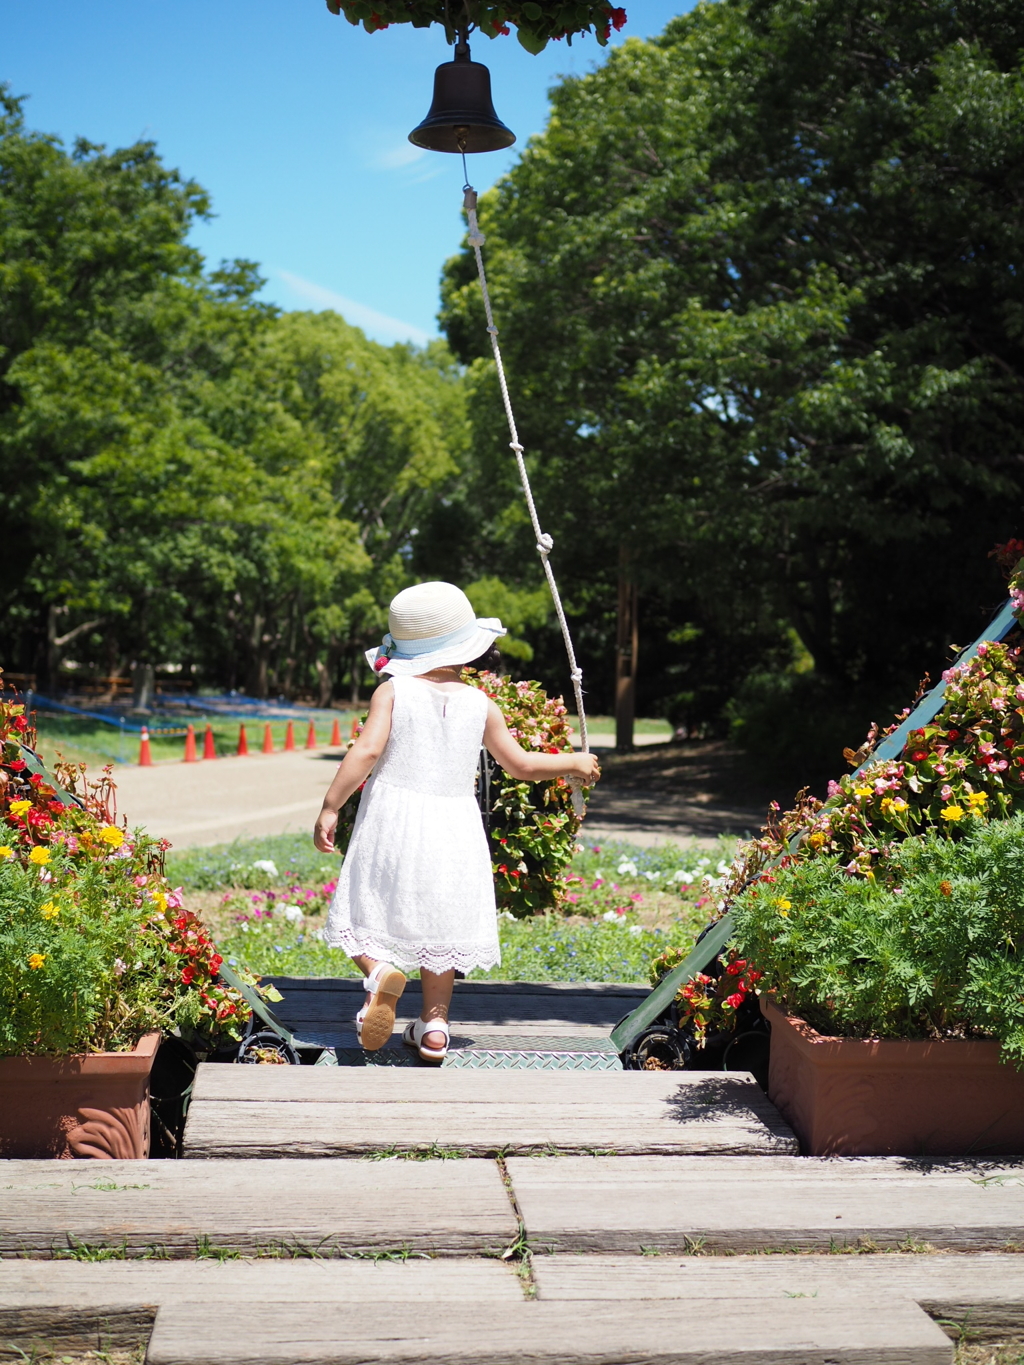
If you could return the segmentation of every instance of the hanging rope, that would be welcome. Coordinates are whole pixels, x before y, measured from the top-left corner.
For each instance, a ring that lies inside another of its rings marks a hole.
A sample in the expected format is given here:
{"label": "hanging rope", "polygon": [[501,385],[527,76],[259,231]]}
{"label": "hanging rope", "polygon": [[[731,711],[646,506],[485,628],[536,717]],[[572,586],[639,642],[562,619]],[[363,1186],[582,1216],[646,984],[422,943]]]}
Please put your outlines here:
{"label": "hanging rope", "polygon": [[[577,662],[568,624],[550,561],[553,538],[542,530],[523,455],[524,449],[519,440],[498,340],[498,330],[494,321],[482,253],[485,237],[480,231],[477,219],[477,193],[467,182],[464,186],[464,202],[469,228],[468,240],[474,251],[491,345],[511,440],[509,444],[514,453],[536,541],[536,547],[541,559],[562,634],[569,663],[577,711],[581,741],[584,752],[590,752],[582,685],[583,674]],[[581,818],[585,810],[579,780],[571,778],[573,809]]]}

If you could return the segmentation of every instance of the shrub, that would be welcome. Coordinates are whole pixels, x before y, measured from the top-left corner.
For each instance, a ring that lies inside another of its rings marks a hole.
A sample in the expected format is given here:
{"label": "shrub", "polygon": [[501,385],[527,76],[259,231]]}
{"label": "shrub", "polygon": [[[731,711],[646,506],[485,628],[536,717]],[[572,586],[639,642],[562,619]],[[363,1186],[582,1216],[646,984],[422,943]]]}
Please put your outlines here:
{"label": "shrub", "polygon": [[59,767],[58,778],[69,788],[81,787],[76,801],[38,769],[30,746],[35,737],[20,705],[0,699],[0,1055],[131,1050],[146,1031],[176,1029],[206,1048],[225,1035],[236,1037],[250,1010],[240,996],[217,979],[221,960],[198,917],[182,909],[180,890],[171,888],[162,869],[166,843],[117,825],[112,817],[113,786],[108,777],[87,785],[82,768]]}
{"label": "shrub", "polygon": [[1005,1058],[1024,1068],[1024,961],[1018,949],[1024,942],[1024,814],[1000,821],[975,820],[964,836],[954,839],[935,829],[891,847],[884,862],[865,877],[851,871],[837,855],[801,859],[764,876],[738,896],[733,908],[735,950],[756,963],[780,1004],[826,1034],[859,1037],[934,1038],[988,1036],[999,1038]]}

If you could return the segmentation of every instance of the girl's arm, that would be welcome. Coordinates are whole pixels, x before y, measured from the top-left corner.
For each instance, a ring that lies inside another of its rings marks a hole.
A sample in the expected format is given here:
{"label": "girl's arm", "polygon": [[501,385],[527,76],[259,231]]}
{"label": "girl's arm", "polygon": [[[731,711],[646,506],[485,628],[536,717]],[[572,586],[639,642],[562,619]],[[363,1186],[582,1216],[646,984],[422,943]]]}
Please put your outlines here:
{"label": "girl's arm", "polygon": [[596,757],[591,753],[560,752],[555,754],[543,754],[522,749],[509,733],[504,717],[496,703],[492,699],[488,704],[488,716],[484,733],[484,744],[492,756],[509,775],[520,781],[538,781],[561,776],[574,776],[580,778],[587,787],[600,779],[600,770]]}
{"label": "girl's arm", "polygon": [[386,681],[375,690],[371,700],[368,716],[361,733],[355,740],[342,762],[325,796],[322,809],[315,824],[314,845],[320,852],[329,853],[334,851],[334,837],[340,809],[356,789],[366,780],[384,749],[390,735],[394,690],[390,681]]}

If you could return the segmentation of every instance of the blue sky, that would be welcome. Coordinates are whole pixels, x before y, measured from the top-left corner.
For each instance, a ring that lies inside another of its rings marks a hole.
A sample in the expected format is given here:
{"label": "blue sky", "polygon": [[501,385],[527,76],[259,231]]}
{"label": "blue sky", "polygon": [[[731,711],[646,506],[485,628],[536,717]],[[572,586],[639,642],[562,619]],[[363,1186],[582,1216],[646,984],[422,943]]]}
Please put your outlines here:
{"label": "blue sky", "polygon": [[[268,281],[263,296],[286,308],[336,309],[378,341],[423,340],[436,333],[439,269],[460,242],[461,167],[457,157],[420,151],[407,142],[407,133],[428,111],[434,67],[451,56],[440,29],[416,31],[405,25],[371,36],[330,15],[320,0],[0,0],[0,77],[28,99],[28,125],[70,140],[79,135],[115,147],[153,138],[166,162],[199,181],[212,195],[215,220],[198,226],[192,238],[211,262],[238,256],[259,262]],[[513,38],[475,41],[472,55],[491,67],[496,112],[519,136],[511,151],[470,157],[471,180],[481,191],[506,170],[530,135],[544,129],[548,89],[562,73],[584,74],[605,55],[592,38],[550,45],[543,55],[531,58]],[[620,38],[658,34],[672,16],[691,8],[691,0],[625,0],[630,21]]]}

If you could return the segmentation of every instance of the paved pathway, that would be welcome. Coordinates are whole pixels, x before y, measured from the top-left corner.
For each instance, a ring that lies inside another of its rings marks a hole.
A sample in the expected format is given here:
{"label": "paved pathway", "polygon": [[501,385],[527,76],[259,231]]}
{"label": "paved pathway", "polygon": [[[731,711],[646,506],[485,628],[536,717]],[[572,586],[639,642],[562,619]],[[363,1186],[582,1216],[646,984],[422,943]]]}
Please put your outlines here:
{"label": "paved pathway", "polygon": [[[116,773],[118,808],[132,826],[141,825],[180,848],[226,843],[238,838],[311,831],[342,751],[328,748],[309,751],[223,758],[191,764],[161,763],[149,768],[121,767]],[[645,846],[668,843],[709,846],[716,841],[711,832],[715,818],[702,806],[699,821],[682,809],[675,810],[662,794],[660,813],[630,790],[619,793],[611,783],[597,788],[585,828],[588,840],[624,839]],[[722,829],[732,828],[740,818],[730,809],[725,814]],[[596,736],[595,747],[604,739],[610,746],[612,736]],[[641,744],[656,737],[641,736]],[[678,815],[678,825],[667,816]]]}

